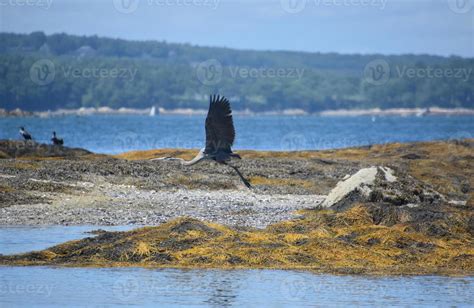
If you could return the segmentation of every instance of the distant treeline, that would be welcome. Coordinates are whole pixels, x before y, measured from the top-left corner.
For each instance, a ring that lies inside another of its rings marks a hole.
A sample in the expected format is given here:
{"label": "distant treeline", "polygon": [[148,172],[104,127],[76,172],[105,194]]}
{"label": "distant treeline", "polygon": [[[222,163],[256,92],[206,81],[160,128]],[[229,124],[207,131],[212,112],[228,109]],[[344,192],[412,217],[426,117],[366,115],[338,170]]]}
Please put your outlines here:
{"label": "distant treeline", "polygon": [[464,107],[473,108],[474,72],[474,58],[444,57],[425,55],[386,56],[382,55],[342,55],[335,53],[313,53],[278,51],[255,51],[205,47],[154,41],[131,41],[90,36],[78,36],[63,34],[46,35],[40,31],[28,34],[0,33],[0,108],[10,109],[41,110],[98,106],[144,108],[154,105],[167,108],[206,108],[208,94],[221,93],[231,98],[234,109],[250,109],[256,111],[263,111],[299,108],[312,112],[331,109],[414,107]]}

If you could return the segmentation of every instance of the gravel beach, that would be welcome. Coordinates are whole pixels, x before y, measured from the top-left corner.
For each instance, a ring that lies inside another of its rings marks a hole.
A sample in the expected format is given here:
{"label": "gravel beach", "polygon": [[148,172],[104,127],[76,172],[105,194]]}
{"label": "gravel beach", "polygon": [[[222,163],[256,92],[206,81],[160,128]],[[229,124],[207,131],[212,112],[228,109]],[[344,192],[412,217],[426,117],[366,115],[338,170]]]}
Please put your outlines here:
{"label": "gravel beach", "polygon": [[[322,205],[327,195],[336,187],[337,183],[365,168],[376,166],[388,166],[406,186],[393,186],[389,192],[387,186],[379,188],[388,191],[368,196],[373,201],[380,201],[396,208],[404,204],[415,206],[427,198],[412,198],[420,192],[405,191],[420,184],[421,190],[433,189],[446,196],[446,200],[466,204],[471,195],[472,174],[470,170],[473,142],[398,144],[325,151],[293,152],[263,152],[241,151],[242,160],[235,161],[244,175],[250,179],[253,189],[246,189],[232,169],[212,162],[204,162],[191,167],[182,166],[179,162],[171,160],[150,161],[149,158],[168,157],[192,158],[196,151],[190,150],[156,150],[126,153],[114,156],[98,155],[79,149],[73,149],[13,141],[2,141],[0,147],[0,182],[0,225],[157,225],[177,217],[188,217],[233,226],[263,228],[274,223],[298,217],[298,210],[313,209]],[[345,199],[346,205],[351,206],[356,200],[352,198]],[[437,162],[445,160],[453,163],[443,166]]]}
{"label": "gravel beach", "polygon": [[142,190],[130,185],[116,185],[104,182],[98,185],[88,182],[75,183],[76,187],[87,187],[87,193],[79,193],[72,195],[61,194],[47,195],[53,199],[46,203],[13,205],[6,207],[0,208],[0,225],[127,225],[131,224],[142,225],[156,225],[178,217],[190,217],[232,226],[242,226],[263,228],[272,223],[297,217],[296,210],[314,208],[324,200],[324,196],[314,195],[262,195],[247,191],[230,190],[220,191],[186,190],[182,189],[162,191],[148,190]]}

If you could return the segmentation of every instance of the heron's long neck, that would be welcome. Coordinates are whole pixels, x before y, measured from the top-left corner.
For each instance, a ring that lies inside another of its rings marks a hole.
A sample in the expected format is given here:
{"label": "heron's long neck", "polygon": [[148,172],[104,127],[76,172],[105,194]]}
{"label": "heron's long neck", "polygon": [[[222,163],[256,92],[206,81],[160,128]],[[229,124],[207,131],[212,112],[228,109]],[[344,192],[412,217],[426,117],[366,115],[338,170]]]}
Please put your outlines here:
{"label": "heron's long neck", "polygon": [[168,157],[152,158],[151,161],[165,160],[175,160],[180,161],[182,165],[189,166],[196,164],[205,159],[210,159],[210,156],[204,154],[204,150],[201,150],[196,157],[189,161],[187,161],[181,158]]}
{"label": "heron's long neck", "polygon": [[183,165],[190,166],[196,164],[205,159],[205,156],[198,156],[200,155],[197,156],[191,160],[189,161],[187,161],[183,159],[182,162]]}
{"label": "heron's long neck", "polygon": [[188,161],[183,160],[183,165],[190,166],[196,164],[201,161],[209,157],[205,154],[204,153],[204,149],[201,149],[200,151],[192,160]]}

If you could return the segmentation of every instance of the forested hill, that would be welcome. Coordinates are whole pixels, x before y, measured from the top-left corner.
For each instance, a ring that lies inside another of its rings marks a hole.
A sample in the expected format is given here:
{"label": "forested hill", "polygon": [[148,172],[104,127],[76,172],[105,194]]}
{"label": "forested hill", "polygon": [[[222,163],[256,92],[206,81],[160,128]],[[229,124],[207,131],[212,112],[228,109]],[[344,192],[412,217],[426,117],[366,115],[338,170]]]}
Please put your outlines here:
{"label": "forested hill", "polygon": [[41,110],[98,106],[143,108],[153,106],[171,108],[206,108],[208,94],[221,93],[230,97],[235,110],[248,108],[255,111],[263,111],[299,108],[309,111],[315,111],[344,108],[443,107],[474,107],[474,58],[444,57],[425,55],[386,56],[382,55],[343,55],[335,53],[312,53],[277,51],[257,51],[195,46],[154,41],[131,41],[90,36],[77,36],[65,34],[44,35],[41,31],[29,34],[0,33],[0,108],[10,109]]}

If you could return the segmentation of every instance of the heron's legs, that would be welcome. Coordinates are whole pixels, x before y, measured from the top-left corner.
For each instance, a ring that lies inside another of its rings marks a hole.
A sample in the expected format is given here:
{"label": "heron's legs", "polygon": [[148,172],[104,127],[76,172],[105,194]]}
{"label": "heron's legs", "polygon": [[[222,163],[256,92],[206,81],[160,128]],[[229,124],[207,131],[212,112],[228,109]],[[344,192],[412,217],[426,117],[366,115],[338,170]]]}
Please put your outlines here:
{"label": "heron's legs", "polygon": [[231,153],[230,156],[238,159],[241,159],[241,156],[235,153]]}
{"label": "heron's legs", "polygon": [[232,165],[225,163],[224,164],[234,169],[247,188],[252,188],[251,184],[247,181],[238,169],[238,168]]}

